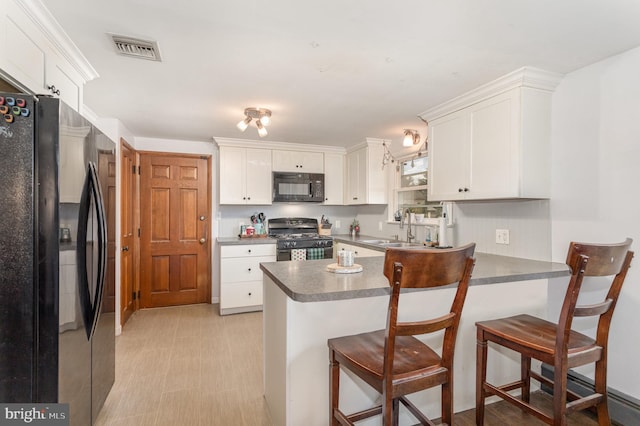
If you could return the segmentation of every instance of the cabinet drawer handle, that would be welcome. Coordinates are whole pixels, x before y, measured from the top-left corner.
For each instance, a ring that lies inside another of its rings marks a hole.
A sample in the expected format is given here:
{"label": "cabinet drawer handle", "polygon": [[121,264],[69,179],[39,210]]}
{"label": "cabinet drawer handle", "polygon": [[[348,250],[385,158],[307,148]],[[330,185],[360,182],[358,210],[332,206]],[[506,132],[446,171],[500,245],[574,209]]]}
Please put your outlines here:
{"label": "cabinet drawer handle", "polygon": [[248,249],[248,253],[251,253],[252,252],[251,249]]}
{"label": "cabinet drawer handle", "polygon": [[247,294],[250,296],[253,294],[250,292]]}
{"label": "cabinet drawer handle", "polygon": [[248,268],[248,272],[251,272],[251,268]]}

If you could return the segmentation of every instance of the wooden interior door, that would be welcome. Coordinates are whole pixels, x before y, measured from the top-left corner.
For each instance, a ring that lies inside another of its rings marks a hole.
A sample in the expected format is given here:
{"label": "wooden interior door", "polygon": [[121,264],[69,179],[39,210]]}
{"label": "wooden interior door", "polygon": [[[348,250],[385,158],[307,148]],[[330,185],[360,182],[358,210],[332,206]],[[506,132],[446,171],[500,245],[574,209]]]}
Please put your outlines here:
{"label": "wooden interior door", "polygon": [[210,302],[210,227],[210,159],[206,157],[153,153],[140,153],[140,204],[141,294],[140,307],[155,307]]}
{"label": "wooden interior door", "polygon": [[116,212],[116,155],[111,151],[98,150],[98,177],[102,191],[105,212],[107,225],[107,263],[102,311],[105,312],[115,312],[115,302],[116,298],[115,283],[115,268],[116,236],[115,226]]}
{"label": "wooden interior door", "polygon": [[137,174],[136,157],[136,152],[123,140],[121,140],[121,232],[120,243],[121,251],[120,255],[121,259],[121,286],[120,290],[121,298],[121,304],[120,308],[121,316],[121,325],[124,325],[136,309],[137,290],[135,276],[135,262],[136,242],[134,234],[136,231],[135,221],[136,191],[136,178]]}

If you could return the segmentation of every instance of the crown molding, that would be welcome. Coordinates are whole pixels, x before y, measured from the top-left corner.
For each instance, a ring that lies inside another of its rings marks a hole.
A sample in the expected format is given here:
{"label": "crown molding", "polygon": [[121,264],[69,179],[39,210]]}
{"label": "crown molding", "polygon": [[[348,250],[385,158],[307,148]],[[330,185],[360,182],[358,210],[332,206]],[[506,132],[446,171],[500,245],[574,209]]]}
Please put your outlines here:
{"label": "crown molding", "polygon": [[508,74],[441,104],[422,112],[418,116],[423,119],[429,121],[459,110],[491,97],[518,87],[523,87],[540,90],[548,92],[553,92],[563,77],[562,74],[551,72],[536,68],[530,67],[523,67]]}
{"label": "crown molding", "polygon": [[389,147],[391,144],[392,140],[386,139],[366,137],[364,141],[348,148],[347,149],[347,154],[363,148],[369,147],[382,146],[382,144],[386,142]]}
{"label": "crown molding", "polygon": [[78,73],[84,79],[85,83],[98,77],[98,73],[93,67],[42,2],[41,0],[13,0],[32,21],[43,33],[47,39],[55,48],[58,54],[65,58]]}
{"label": "crown molding", "polygon": [[344,154],[347,150],[343,147],[296,143],[272,141],[262,141],[246,139],[242,139],[219,137],[213,137],[212,140],[218,147],[227,146],[250,148],[280,150],[302,151],[309,152],[318,152],[339,153]]}

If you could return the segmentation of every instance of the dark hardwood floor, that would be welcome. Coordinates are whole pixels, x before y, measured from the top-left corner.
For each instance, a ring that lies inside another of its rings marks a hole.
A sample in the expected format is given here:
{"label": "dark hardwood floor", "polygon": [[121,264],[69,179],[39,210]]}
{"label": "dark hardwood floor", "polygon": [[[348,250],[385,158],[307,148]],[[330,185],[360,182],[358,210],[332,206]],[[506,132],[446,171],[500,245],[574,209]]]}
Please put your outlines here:
{"label": "dark hardwood floor", "polygon": [[[511,404],[503,401],[501,401],[487,405],[485,409],[485,426],[534,426],[545,425],[545,423],[531,415],[524,413],[519,409]],[[583,426],[598,425],[595,415],[588,411],[574,413],[568,417],[567,426]],[[456,426],[475,426],[475,410],[472,409],[455,415],[454,420]],[[537,404],[544,409],[551,411],[551,397],[547,394],[539,391],[532,394],[531,401]]]}

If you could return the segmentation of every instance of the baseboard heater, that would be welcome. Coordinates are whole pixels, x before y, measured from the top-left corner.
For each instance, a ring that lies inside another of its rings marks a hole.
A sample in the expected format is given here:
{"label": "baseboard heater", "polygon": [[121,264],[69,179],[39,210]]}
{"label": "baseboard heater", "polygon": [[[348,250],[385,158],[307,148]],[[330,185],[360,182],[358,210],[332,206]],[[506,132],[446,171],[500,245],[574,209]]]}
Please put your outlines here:
{"label": "baseboard heater", "polygon": [[[609,412],[612,422],[619,425],[636,425],[640,424],[640,401],[630,396],[610,388],[607,389]],[[594,384],[593,380],[575,372],[569,370],[568,377],[568,388],[572,391],[582,396],[590,394],[594,392]],[[552,380],[554,375],[554,370],[553,366],[546,364],[542,364],[542,375]],[[542,390],[550,394],[553,393],[552,389],[543,385]]]}

